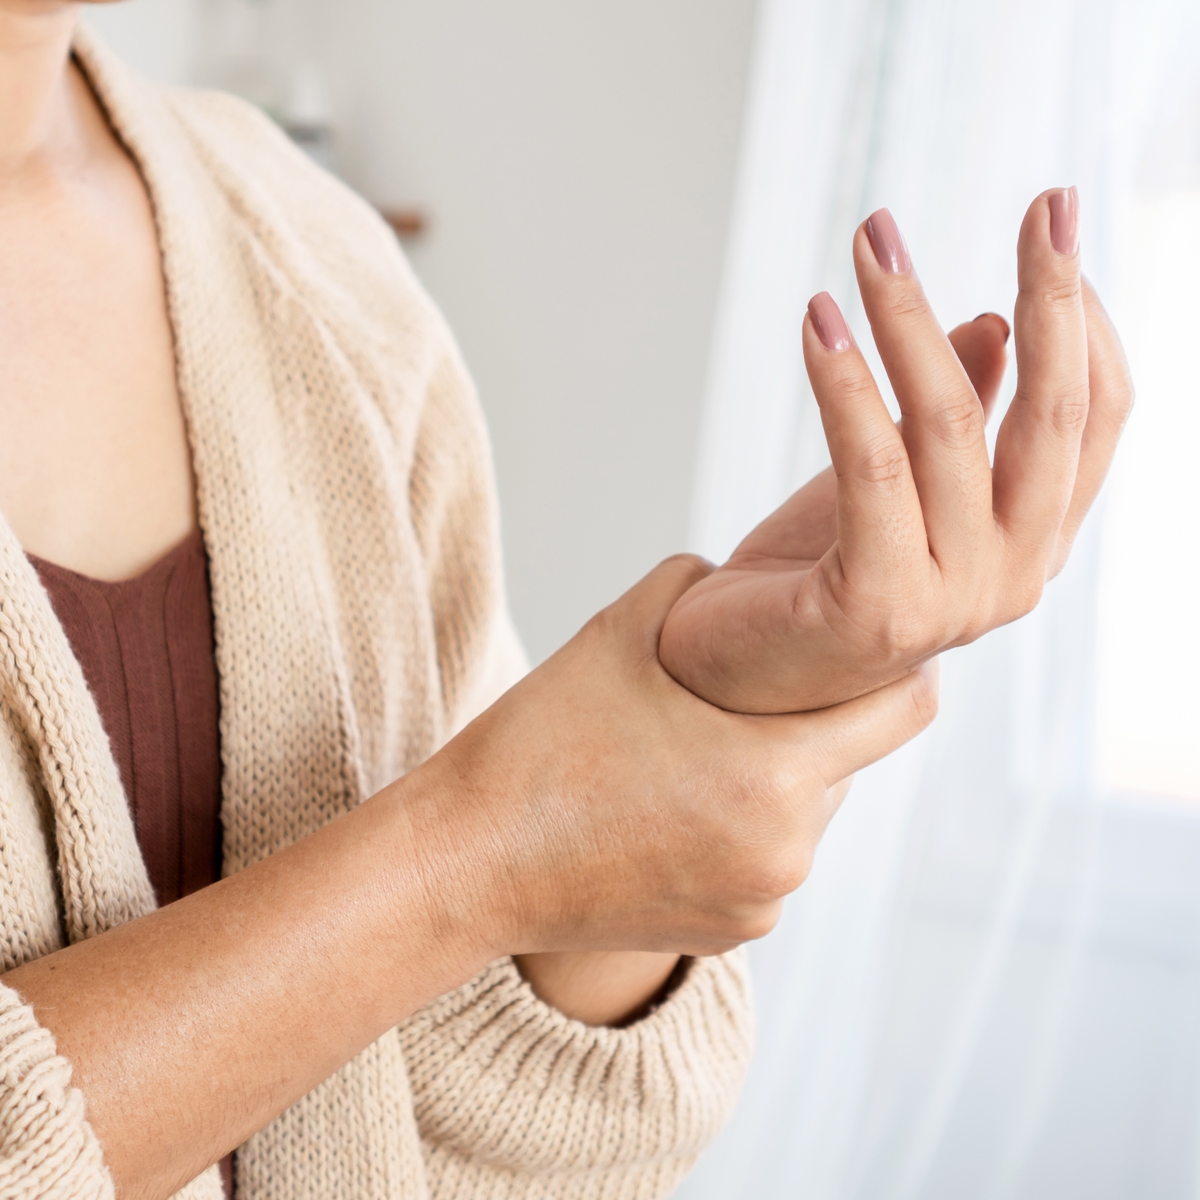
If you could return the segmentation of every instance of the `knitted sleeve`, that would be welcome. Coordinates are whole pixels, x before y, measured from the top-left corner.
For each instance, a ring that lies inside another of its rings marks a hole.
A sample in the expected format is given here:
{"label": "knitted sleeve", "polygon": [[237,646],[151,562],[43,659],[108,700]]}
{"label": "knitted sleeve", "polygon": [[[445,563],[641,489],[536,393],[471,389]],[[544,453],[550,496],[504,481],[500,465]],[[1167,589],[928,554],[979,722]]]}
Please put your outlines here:
{"label": "knitted sleeve", "polygon": [[417,1013],[401,1030],[421,1134],[425,1144],[432,1198],[484,1195],[506,1200],[587,1200],[648,1200],[669,1195],[722,1125],[741,1086],[751,1049],[751,1014],[744,954],[737,952],[718,958],[694,960],[678,989],[646,1018],[625,1029],[592,1027],[573,1020],[538,999],[509,958],[495,963],[470,982]]}
{"label": "knitted sleeve", "polygon": [[69,1197],[73,1200],[111,1200],[114,1194],[112,1181],[104,1164],[100,1146],[85,1117],[83,1095],[71,1085],[71,1065],[57,1053],[52,1035],[37,1023],[32,1009],[12,990],[0,984],[0,1196],[14,1200],[39,1200],[44,1197]]}

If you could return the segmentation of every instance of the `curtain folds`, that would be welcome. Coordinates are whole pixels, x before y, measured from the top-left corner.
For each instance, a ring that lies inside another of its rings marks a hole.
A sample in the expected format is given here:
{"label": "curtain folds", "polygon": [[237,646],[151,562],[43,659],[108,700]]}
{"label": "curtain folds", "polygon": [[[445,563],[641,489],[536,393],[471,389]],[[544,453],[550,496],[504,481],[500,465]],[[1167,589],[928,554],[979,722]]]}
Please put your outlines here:
{"label": "curtain folds", "polygon": [[[862,775],[826,838],[814,872],[772,935],[751,949],[759,1003],[759,1052],[732,1126],[678,1194],[684,1200],[752,1196],[759,1200],[1090,1200],[1200,1197],[1200,806],[1129,800],[1106,792],[1095,776],[1096,611],[1102,510],[1086,524],[1071,562],[1034,615],[944,659],[942,717],[922,739]],[[827,461],[817,413],[803,373],[799,330],[808,296],[826,288],[842,303],[861,346],[872,345],[854,285],[849,243],[856,224],[881,204],[895,214],[937,313],[948,327],[990,308],[1012,317],[1017,227],[1031,198],[1049,186],[1078,184],[1082,198],[1085,270],[1106,298],[1118,291],[1117,230],[1130,198],[1147,179],[1192,179],[1185,156],[1200,154],[1200,127],[1178,120],[1200,43],[1200,5],[1177,0],[764,0],[698,466],[693,548],[720,561],[755,522]]]}

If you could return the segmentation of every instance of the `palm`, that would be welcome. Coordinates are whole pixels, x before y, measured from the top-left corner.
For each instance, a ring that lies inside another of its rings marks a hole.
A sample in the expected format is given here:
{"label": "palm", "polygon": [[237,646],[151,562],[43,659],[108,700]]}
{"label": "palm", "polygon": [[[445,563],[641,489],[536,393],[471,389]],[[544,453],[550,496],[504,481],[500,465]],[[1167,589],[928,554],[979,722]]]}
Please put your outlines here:
{"label": "palm", "polygon": [[[837,644],[839,631],[828,627],[838,621],[836,593],[843,584],[837,550],[837,480],[832,466],[814,477],[760,524],[741,543],[727,562],[686,594],[669,616],[670,648],[679,659],[678,646],[702,647],[719,637],[727,648],[731,639],[744,641],[745,646],[730,656],[753,658],[764,642],[772,643],[771,629],[795,631],[798,613],[807,618],[801,625]],[[973,322],[959,326],[949,336],[986,413],[993,409],[1007,358],[999,323]],[[835,695],[786,682],[769,695],[743,695],[727,706],[752,711],[770,711],[803,695],[804,707],[819,707],[877,687],[886,681],[865,668],[858,676],[841,671],[841,689]],[[783,691],[793,696],[790,701],[781,701]]]}

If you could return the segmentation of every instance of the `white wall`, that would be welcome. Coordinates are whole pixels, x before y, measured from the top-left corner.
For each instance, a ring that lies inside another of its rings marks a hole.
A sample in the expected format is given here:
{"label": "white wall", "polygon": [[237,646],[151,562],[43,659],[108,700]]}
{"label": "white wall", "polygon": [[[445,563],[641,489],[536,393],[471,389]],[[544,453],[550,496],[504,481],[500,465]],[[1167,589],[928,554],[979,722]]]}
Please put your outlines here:
{"label": "white wall", "polygon": [[[324,67],[341,127],[342,173],[374,201],[428,207],[435,221],[431,233],[411,250],[415,264],[457,331],[482,393],[496,446],[511,597],[519,626],[535,660],[542,657],[659,559],[684,546],[700,405],[731,195],[754,0],[616,0],[586,5],[550,0],[340,0],[336,6],[293,0],[274,17],[276,36],[296,59],[310,58]],[[190,36],[186,7],[230,0],[136,0],[95,15],[96,22],[139,63],[163,75]]]}
{"label": "white wall", "polygon": [[86,18],[126,60],[140,72],[156,80],[174,83],[186,79],[191,67],[191,44],[194,39],[197,15],[195,0],[126,0],[126,2],[88,5]]}

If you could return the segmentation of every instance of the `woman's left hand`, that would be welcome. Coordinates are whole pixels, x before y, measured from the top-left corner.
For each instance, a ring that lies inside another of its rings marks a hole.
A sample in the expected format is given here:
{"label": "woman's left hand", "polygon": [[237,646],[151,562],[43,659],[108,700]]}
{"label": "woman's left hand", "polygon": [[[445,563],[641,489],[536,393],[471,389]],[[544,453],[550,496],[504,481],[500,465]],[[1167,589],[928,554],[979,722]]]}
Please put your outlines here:
{"label": "woman's left hand", "polygon": [[985,403],[1000,381],[979,320],[946,336],[935,321],[891,216],[883,209],[860,227],[853,244],[858,281],[874,337],[900,406],[903,420],[895,425],[835,303],[826,294],[813,298],[803,332],[806,362],[834,463],[755,529],[725,564],[683,595],[668,617],[660,643],[660,661],[673,676],[703,699],[734,712],[765,713],[815,709],[875,690],[944,649],[963,644],[1032,610],[1047,580],[1060,570],[1110,463],[1134,397],[1120,343],[1096,295],[1080,274],[1074,189],[1044,193],[1030,206],[1019,236],[1015,342],[1018,368],[1017,393],[1000,428],[993,466],[984,440]]}

